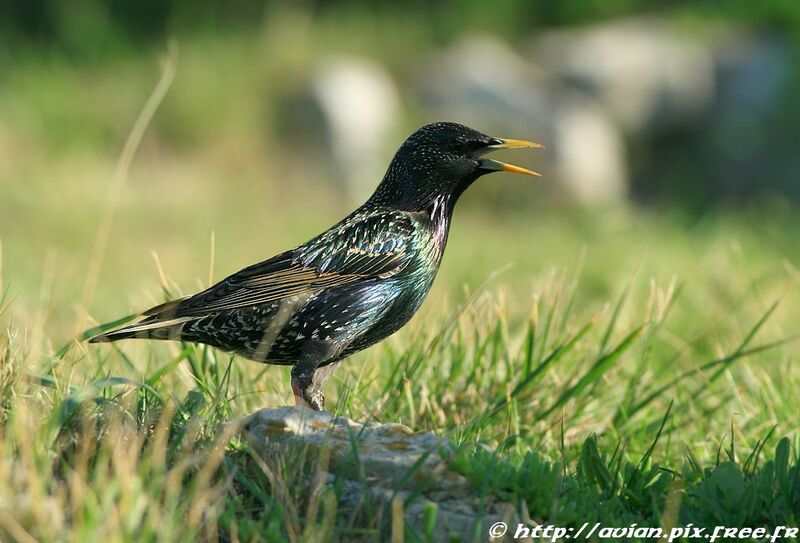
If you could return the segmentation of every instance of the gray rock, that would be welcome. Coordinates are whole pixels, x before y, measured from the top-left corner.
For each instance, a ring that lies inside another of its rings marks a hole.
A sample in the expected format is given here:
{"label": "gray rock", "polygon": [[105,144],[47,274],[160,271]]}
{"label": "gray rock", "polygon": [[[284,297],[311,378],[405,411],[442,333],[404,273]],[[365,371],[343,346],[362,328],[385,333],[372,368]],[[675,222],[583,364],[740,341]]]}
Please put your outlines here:
{"label": "gray rock", "polygon": [[636,133],[648,128],[668,126],[693,120],[709,109],[714,99],[715,83],[715,69],[712,54],[707,47],[682,35],[667,23],[644,18],[618,20],[580,28],[545,33],[535,37],[527,48],[530,58],[541,64],[548,72],[599,100],[621,126],[629,133]]}
{"label": "gray rock", "polygon": [[587,94],[564,85],[548,71],[521,56],[498,39],[486,37],[472,37],[458,43],[434,58],[427,64],[418,78],[418,90],[423,106],[440,118],[458,121],[500,136],[533,139],[545,144],[548,151],[536,155],[536,162],[530,166],[546,175],[549,186],[556,185],[582,203],[595,204],[620,200],[626,196],[628,175],[625,147],[620,131],[599,102]]}
{"label": "gray rock", "polygon": [[778,192],[800,200],[800,160],[789,144],[798,138],[797,109],[791,99],[797,94],[797,79],[790,41],[781,34],[743,31],[741,27],[707,26],[701,34],[670,19],[641,17],[538,33],[521,47],[522,55],[495,37],[466,38],[432,57],[416,79],[421,104],[431,117],[456,120],[501,136],[541,139],[548,149],[522,159],[522,164],[542,172],[547,180],[542,187],[556,186],[583,204],[606,204],[631,196],[640,200],[692,198],[692,205],[723,200],[741,201],[762,191]]}
{"label": "gray rock", "polygon": [[574,97],[563,101],[557,111],[558,119],[554,124],[552,132],[553,143],[552,151],[555,155],[554,168],[558,178],[576,200],[584,204],[599,204],[622,201],[628,193],[627,150],[618,129],[601,107],[594,102]]}
{"label": "gray rock", "polygon": [[328,58],[320,62],[320,66],[296,93],[292,101],[285,109],[287,130],[303,149],[318,146],[317,150],[332,167],[333,180],[338,183],[357,201],[369,193],[385,171],[390,137],[399,117],[400,99],[392,78],[381,65],[363,58],[341,56]]}
{"label": "gray rock", "polygon": [[258,454],[267,459],[282,455],[306,454],[311,458],[326,456],[329,472],[328,481],[340,483],[339,509],[363,507],[365,500],[385,519],[384,528],[389,534],[393,503],[395,508],[402,502],[404,521],[419,534],[423,534],[426,511],[434,507],[437,511],[433,541],[452,541],[453,535],[461,541],[473,541],[478,533],[478,540],[487,540],[488,528],[496,521],[517,522],[513,506],[490,497],[484,499],[482,507],[477,492],[463,476],[449,468],[447,462],[454,449],[449,442],[431,433],[418,433],[401,424],[362,423],[301,407],[265,408],[240,421],[247,441]]}
{"label": "gray rock", "polygon": [[473,36],[462,40],[435,56],[424,65],[417,78],[417,89],[423,105],[428,111],[443,119],[449,119],[473,126],[487,132],[495,132],[507,129],[525,129],[527,133],[541,134],[549,129],[552,118],[547,112],[551,105],[551,79],[534,65],[528,62],[497,38],[485,36]]}
{"label": "gray rock", "polygon": [[786,93],[791,82],[793,67],[790,48],[786,40],[773,36],[760,36],[734,34],[720,39],[713,48],[718,80],[718,98],[716,106],[721,113],[746,111],[749,115],[758,116],[767,115],[777,106],[782,105],[782,94]]}
{"label": "gray rock", "polygon": [[[762,191],[800,196],[800,161],[786,143],[798,139],[797,110],[792,101],[797,92],[796,68],[789,39],[777,33],[749,32],[738,26],[707,25],[702,32],[683,32],[679,24],[667,19],[632,18],[540,34],[529,41],[526,56],[563,85],[592,99],[624,133],[627,141],[636,142],[630,152],[637,153],[635,173],[630,174],[631,193],[645,202],[661,196],[669,199],[692,198],[692,205],[723,201],[742,201]],[[591,171],[582,160],[564,158],[558,163]],[[566,179],[588,180],[578,192],[592,185],[585,174],[564,173]],[[563,122],[564,137],[582,138],[569,123]],[[602,152],[595,152],[595,159],[602,159]]]}

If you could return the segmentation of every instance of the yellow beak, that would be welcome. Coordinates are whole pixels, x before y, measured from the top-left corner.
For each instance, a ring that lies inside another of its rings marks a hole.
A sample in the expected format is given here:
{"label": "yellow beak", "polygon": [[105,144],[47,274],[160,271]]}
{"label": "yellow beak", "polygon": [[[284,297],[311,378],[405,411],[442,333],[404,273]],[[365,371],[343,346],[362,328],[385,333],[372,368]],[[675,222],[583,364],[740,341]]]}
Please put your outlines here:
{"label": "yellow beak", "polygon": [[[479,160],[481,169],[502,171],[537,176],[542,176],[539,173],[522,167],[501,162],[496,160],[484,158]],[[535,148],[544,148],[542,144],[530,141],[504,138],[495,138],[499,143],[487,146],[490,149],[512,149]]]}
{"label": "yellow beak", "polygon": [[487,146],[492,149],[510,149],[533,148],[543,148],[544,146],[539,143],[523,140],[504,138],[494,138],[502,143]]}

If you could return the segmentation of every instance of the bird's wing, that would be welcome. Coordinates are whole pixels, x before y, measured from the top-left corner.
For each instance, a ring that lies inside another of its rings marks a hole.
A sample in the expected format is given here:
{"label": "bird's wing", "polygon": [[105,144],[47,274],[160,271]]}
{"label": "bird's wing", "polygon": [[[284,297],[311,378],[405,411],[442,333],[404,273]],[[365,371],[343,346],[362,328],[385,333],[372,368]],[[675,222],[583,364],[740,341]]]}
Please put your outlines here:
{"label": "bird's wing", "polygon": [[340,286],[371,278],[387,278],[401,271],[411,259],[411,246],[418,220],[409,214],[397,211],[352,216],[306,244],[244,269],[204,291],[189,297],[157,306],[143,313],[159,319],[201,315],[219,311],[261,304],[311,292],[319,289]]}

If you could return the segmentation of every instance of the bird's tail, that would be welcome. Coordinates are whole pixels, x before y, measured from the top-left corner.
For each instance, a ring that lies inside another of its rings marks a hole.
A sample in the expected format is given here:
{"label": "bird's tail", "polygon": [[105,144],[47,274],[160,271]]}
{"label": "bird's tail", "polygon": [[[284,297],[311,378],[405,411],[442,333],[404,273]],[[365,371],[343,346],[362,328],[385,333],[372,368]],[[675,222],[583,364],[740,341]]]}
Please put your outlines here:
{"label": "bird's tail", "polygon": [[111,342],[123,339],[133,338],[146,339],[177,340],[183,339],[183,329],[185,324],[190,321],[194,320],[198,317],[181,317],[169,319],[163,319],[156,316],[150,316],[139,322],[95,335],[89,339],[89,343]]}

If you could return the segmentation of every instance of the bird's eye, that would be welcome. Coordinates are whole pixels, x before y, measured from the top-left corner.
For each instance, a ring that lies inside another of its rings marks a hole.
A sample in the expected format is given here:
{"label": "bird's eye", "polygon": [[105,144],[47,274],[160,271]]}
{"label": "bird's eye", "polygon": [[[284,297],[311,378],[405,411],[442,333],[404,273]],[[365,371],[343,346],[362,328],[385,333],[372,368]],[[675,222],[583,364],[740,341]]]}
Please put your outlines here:
{"label": "bird's eye", "polygon": [[469,152],[469,145],[467,142],[459,141],[454,141],[451,145],[451,150],[455,153],[460,155],[465,154]]}

